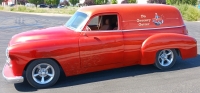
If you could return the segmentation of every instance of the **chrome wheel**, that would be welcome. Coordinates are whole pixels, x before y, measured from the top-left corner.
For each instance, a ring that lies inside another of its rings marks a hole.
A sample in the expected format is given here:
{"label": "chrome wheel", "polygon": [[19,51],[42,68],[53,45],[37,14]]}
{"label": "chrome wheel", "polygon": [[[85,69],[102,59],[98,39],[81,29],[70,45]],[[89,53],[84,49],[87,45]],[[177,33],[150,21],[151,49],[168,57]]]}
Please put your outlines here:
{"label": "chrome wheel", "polygon": [[38,59],[33,61],[27,66],[26,73],[26,78],[30,85],[31,85],[36,88],[44,88],[49,87],[55,84],[59,78],[60,74],[60,68],[58,64],[54,60],[50,59]]}
{"label": "chrome wheel", "polygon": [[170,68],[175,64],[176,60],[177,54],[175,49],[164,49],[159,51],[158,51],[156,55],[156,60],[154,64],[157,68],[162,69],[162,70]]}
{"label": "chrome wheel", "polygon": [[55,71],[53,67],[49,64],[45,63],[42,63],[37,65],[33,68],[32,72],[32,76],[33,80],[39,84],[46,84],[50,82],[51,82],[55,75]]}
{"label": "chrome wheel", "polygon": [[170,65],[173,61],[174,57],[173,51],[169,49],[165,49],[167,50],[163,50],[159,53],[158,57],[158,61],[161,66],[166,67]]}

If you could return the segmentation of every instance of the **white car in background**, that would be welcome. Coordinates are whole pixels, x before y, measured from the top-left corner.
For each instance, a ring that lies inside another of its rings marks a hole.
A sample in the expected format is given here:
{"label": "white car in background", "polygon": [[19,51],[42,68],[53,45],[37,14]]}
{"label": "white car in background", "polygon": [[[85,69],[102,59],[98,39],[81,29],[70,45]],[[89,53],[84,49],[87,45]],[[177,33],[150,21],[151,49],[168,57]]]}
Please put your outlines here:
{"label": "white car in background", "polygon": [[31,3],[26,3],[25,6],[28,7],[36,7],[36,5]]}

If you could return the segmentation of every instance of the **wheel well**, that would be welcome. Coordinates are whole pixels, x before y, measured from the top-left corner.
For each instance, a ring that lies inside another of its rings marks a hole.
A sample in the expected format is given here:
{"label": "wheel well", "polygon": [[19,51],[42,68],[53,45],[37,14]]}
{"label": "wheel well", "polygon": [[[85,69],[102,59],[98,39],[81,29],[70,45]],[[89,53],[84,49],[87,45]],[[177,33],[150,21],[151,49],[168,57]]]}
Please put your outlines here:
{"label": "wheel well", "polygon": [[177,54],[177,55],[181,57],[181,54],[179,49],[175,49],[175,50]]}
{"label": "wheel well", "polygon": [[[180,56],[181,58],[181,53],[179,49],[177,48],[174,49],[177,54],[177,56]],[[160,51],[160,50],[159,49],[159,51]],[[158,54],[158,51],[157,52]]]}
{"label": "wheel well", "polygon": [[[53,60],[57,65],[58,63],[58,66],[61,67],[59,68],[63,70],[61,66],[58,62],[58,61],[52,58],[43,58],[44,59],[49,59]],[[29,61],[27,65],[25,66],[24,71],[26,71],[26,70],[30,63],[31,63],[36,60],[41,60],[39,59],[34,59],[30,61]],[[42,58],[41,58],[41,59],[42,59]]]}

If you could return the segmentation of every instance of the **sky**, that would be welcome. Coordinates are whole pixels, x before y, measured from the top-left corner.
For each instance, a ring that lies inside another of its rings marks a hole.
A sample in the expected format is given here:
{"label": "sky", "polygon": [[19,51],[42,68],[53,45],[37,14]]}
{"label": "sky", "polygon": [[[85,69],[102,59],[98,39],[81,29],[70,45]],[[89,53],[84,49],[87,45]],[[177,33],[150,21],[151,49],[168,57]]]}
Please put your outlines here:
{"label": "sky", "polygon": [[137,0],[137,3],[140,4],[146,4],[147,2],[147,0]]}

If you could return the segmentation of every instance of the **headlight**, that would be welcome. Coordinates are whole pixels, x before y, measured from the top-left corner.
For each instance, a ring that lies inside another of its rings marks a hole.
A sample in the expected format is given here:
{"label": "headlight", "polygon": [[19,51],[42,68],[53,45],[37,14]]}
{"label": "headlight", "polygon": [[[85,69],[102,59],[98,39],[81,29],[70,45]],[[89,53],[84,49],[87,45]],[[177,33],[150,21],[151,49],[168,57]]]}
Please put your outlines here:
{"label": "headlight", "polygon": [[6,52],[6,64],[10,66],[11,68],[12,66],[10,62],[9,51],[7,47]]}
{"label": "headlight", "polygon": [[6,57],[8,60],[9,56],[9,51],[7,47],[6,52]]}

